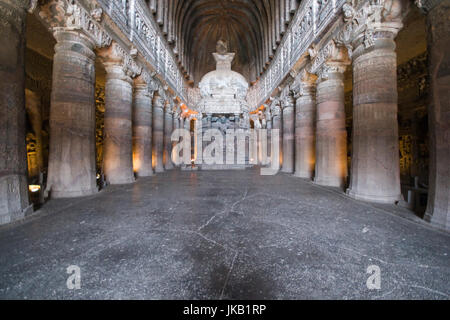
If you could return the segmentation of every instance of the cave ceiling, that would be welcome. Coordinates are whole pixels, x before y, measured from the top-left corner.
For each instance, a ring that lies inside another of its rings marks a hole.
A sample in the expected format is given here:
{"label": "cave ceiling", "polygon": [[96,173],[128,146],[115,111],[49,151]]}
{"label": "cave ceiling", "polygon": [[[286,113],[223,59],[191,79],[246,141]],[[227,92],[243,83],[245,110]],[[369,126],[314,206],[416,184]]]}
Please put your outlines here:
{"label": "cave ceiling", "polygon": [[215,51],[217,41],[221,39],[226,41],[230,52],[235,52],[236,56],[232,68],[243,75],[250,82],[256,80],[270,61],[287,28],[298,5],[299,0],[149,0],[149,6],[168,41],[172,45],[181,65],[189,79],[197,85],[202,76],[208,72],[215,69],[215,62],[211,53]]}

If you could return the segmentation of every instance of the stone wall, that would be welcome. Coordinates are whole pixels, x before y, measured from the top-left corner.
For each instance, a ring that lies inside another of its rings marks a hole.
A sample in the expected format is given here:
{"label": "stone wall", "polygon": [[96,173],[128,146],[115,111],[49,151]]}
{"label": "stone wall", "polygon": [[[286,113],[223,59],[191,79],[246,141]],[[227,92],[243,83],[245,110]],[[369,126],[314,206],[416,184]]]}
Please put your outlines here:
{"label": "stone wall", "polygon": [[104,124],[105,102],[105,86],[96,85],[95,96],[96,112],[95,110],[96,116],[96,164],[97,172],[99,175],[102,171],[103,153],[104,129]]}
{"label": "stone wall", "polygon": [[414,176],[419,176],[419,183],[428,185],[428,162],[429,158],[428,143],[427,102],[429,87],[429,81],[427,75],[427,53],[425,52],[398,67],[399,120],[400,167],[403,184],[411,184]]}

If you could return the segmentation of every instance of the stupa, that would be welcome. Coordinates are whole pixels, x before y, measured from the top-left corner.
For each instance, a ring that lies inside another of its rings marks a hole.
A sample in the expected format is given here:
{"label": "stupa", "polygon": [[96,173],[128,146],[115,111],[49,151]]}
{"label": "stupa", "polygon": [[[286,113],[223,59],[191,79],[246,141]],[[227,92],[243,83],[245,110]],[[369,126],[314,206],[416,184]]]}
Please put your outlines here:
{"label": "stupa", "polygon": [[249,109],[246,101],[246,97],[249,85],[245,78],[240,74],[231,70],[231,65],[236,53],[227,52],[228,50],[226,42],[219,40],[216,47],[217,52],[213,53],[214,58],[216,62],[216,70],[210,72],[203,76],[199,84],[201,99],[196,108],[198,112],[208,115],[223,115],[242,116],[247,113],[243,118],[248,118],[248,114]]}

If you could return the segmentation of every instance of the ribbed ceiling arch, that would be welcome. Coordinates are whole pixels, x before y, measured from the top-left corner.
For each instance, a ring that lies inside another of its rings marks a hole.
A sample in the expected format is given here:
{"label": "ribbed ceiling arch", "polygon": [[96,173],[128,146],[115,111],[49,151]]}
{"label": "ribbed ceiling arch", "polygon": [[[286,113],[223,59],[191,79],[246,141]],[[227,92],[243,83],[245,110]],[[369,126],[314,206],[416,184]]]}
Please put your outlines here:
{"label": "ribbed ceiling arch", "polygon": [[215,69],[215,63],[211,53],[215,51],[216,44],[219,38],[228,42],[229,51],[236,53],[232,68],[236,71],[242,73],[247,80],[251,82],[256,80],[269,63],[291,19],[292,15],[298,7],[299,0],[149,0],[148,4],[169,43],[173,45],[173,49],[186,76],[197,84],[203,75],[210,71]]}

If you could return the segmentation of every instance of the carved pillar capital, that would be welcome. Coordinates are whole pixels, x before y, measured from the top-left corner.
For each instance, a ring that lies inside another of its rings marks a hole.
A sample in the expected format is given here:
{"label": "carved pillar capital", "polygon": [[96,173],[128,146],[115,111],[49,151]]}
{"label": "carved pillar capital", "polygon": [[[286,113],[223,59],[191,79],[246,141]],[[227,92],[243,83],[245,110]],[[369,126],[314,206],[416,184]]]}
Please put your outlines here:
{"label": "carved pillar capital", "polygon": [[148,71],[143,69],[140,75],[137,76],[134,80],[135,90],[139,90],[146,91],[146,95],[152,98],[154,94],[159,88],[157,81],[154,77],[153,78],[154,74],[150,74]]}
{"label": "carved pillar capital", "polygon": [[314,74],[309,72],[305,69],[302,69],[297,76],[293,85],[291,89],[295,92],[294,97],[296,99],[302,96],[313,95],[315,94],[316,84],[318,76]]}
{"label": "carved pillar capital", "polygon": [[319,69],[317,72],[318,80],[319,82],[324,81],[331,79],[335,77],[341,78],[346,70],[348,65],[346,62],[346,64],[342,63],[324,63]]}
{"label": "carved pillar capital", "polygon": [[415,5],[425,14],[427,14],[443,0],[415,0]]}
{"label": "carved pillar capital", "polygon": [[281,113],[280,100],[277,98],[275,98],[270,107],[272,117],[277,116],[279,116]]}
{"label": "carved pillar capital", "polygon": [[[99,23],[99,17],[98,12],[94,12],[94,16],[91,12],[88,12],[75,1],[61,0],[50,0],[43,5],[39,6],[39,15],[42,20],[49,25],[51,30],[55,32],[62,30],[69,31],[76,31],[91,39],[91,40],[95,45],[95,47],[101,48],[110,45],[112,40],[108,33],[103,29]],[[34,11],[37,6],[37,1],[31,0],[29,3],[29,9]]]}
{"label": "carved pillar capital", "polygon": [[347,48],[339,43],[333,39],[326,44],[319,52],[314,58],[310,67],[308,73],[317,75],[319,80],[320,81],[325,80],[330,78],[331,74],[342,74],[351,63]]}
{"label": "carved pillar capital", "polygon": [[357,7],[354,0],[348,0],[343,7],[344,20],[346,23],[336,37],[336,42],[347,47],[350,56],[352,56],[354,50],[360,51],[383,45],[383,39],[388,39],[393,40],[397,34],[403,27],[402,21],[409,9],[409,1],[405,0],[370,0],[361,7]]}
{"label": "carved pillar capital", "polygon": [[7,4],[22,10],[27,11],[30,13],[33,13],[35,9],[36,9],[38,4],[38,0],[4,0]]}
{"label": "carved pillar capital", "polygon": [[123,80],[130,81],[130,79],[135,77],[141,74],[142,68],[134,60],[117,42],[113,41],[111,45],[103,49],[99,50],[99,56],[104,65],[109,77],[110,76],[114,76],[118,77]]}
{"label": "carved pillar capital", "polygon": [[154,92],[153,101],[153,106],[154,108],[163,109],[164,107],[164,99],[161,95],[159,91],[158,90]]}
{"label": "carved pillar capital", "polygon": [[283,110],[283,111],[287,109],[294,108],[295,103],[293,94],[290,92],[283,97],[283,98],[281,102],[281,106]]}
{"label": "carved pillar capital", "polygon": [[134,78],[134,96],[137,97],[149,97],[150,95],[148,89],[148,87],[146,83],[141,81],[141,80],[138,76],[135,80]]}

